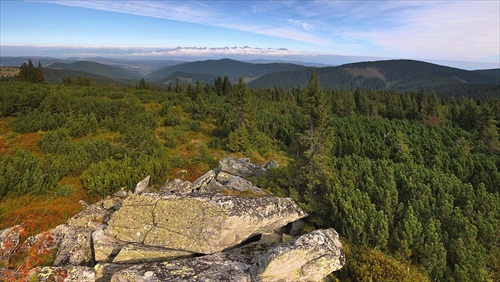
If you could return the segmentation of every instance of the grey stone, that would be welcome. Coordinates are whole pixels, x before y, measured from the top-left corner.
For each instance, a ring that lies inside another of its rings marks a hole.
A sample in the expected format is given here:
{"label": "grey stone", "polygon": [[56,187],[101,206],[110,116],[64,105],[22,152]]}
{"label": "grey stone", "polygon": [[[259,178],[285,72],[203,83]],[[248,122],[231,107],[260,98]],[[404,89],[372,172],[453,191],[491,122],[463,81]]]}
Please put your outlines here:
{"label": "grey stone", "polygon": [[114,193],[113,196],[116,197],[123,199],[129,196],[129,192],[131,191],[127,191],[126,188],[122,188],[122,189]]}
{"label": "grey stone", "polygon": [[150,175],[148,175],[148,176],[136,184],[136,185],[134,189],[134,193],[137,194],[145,192],[148,192],[146,191],[149,185],[150,179]]}
{"label": "grey stone", "polygon": [[345,262],[345,259],[338,233],[333,229],[327,229],[325,230],[317,230],[301,236],[286,244],[271,249],[259,258],[257,262],[251,266],[249,270],[254,281],[319,281],[332,272],[342,268]]}
{"label": "grey stone", "polygon": [[58,236],[62,237],[57,247],[58,249],[55,260],[53,264],[55,266],[73,265],[78,266],[87,266],[92,262],[91,231],[84,228],[77,228],[67,225],[60,225],[52,232],[53,236],[58,237]]}
{"label": "grey stone", "polygon": [[130,267],[130,265],[122,264],[118,264],[103,262],[98,262],[94,267],[95,277],[95,281],[100,281],[105,282],[110,281],[112,276],[117,272],[123,269]]}
{"label": "grey stone", "polygon": [[235,177],[235,175],[222,171],[218,173],[216,179],[220,184],[225,185],[229,182],[231,178]]}
{"label": "grey stone", "polygon": [[129,244],[122,248],[119,252],[117,256],[113,259],[113,263],[141,263],[159,261],[164,261],[178,259],[184,257],[188,257],[194,254],[190,252],[181,251],[177,250],[171,250],[163,248],[157,247],[146,246],[141,244]]}
{"label": "grey stone", "polygon": [[204,191],[211,181],[214,180],[216,175],[214,170],[211,170],[206,173],[194,181],[191,187],[192,190],[197,192],[201,192]]}
{"label": "grey stone", "polygon": [[219,161],[219,171],[242,177],[244,178],[249,177],[258,176],[266,171],[260,165],[252,163],[248,159],[244,158],[237,159],[229,157],[227,157]]}
{"label": "grey stone", "polygon": [[113,237],[106,235],[103,230],[98,230],[92,233],[93,246],[94,250],[94,257],[95,261],[99,262],[104,261],[111,261],[114,256],[116,256],[123,246],[125,246],[127,243],[121,241]]}
{"label": "grey stone", "polygon": [[178,193],[179,194],[191,193],[192,191],[192,183],[188,181],[184,181],[180,179],[175,179],[171,181],[167,181],[163,187],[158,191],[162,194]]}
{"label": "grey stone", "polygon": [[84,210],[72,217],[68,221],[68,225],[78,228],[86,228],[91,229],[92,231],[96,231],[92,229],[96,226],[92,223],[105,223],[109,220],[111,212],[103,207],[101,202],[91,205],[84,204]]}
{"label": "grey stone", "polygon": [[216,282],[221,281],[232,281],[251,282],[251,277],[248,271],[249,267],[256,262],[257,258],[264,254],[271,245],[267,244],[251,243],[242,247],[219,253],[193,258],[189,258],[166,262],[141,264],[132,266],[117,272],[112,277],[111,281],[208,281]]}
{"label": "grey stone", "polygon": [[263,197],[242,197],[208,194],[196,194],[189,196],[170,195],[161,197],[156,194],[143,194],[130,197],[125,200],[121,209],[113,214],[106,231],[110,235],[124,241],[196,253],[209,254],[218,252],[236,245],[256,234],[267,233],[307,215],[289,198]]}
{"label": "grey stone", "polygon": [[257,195],[264,195],[268,194],[261,189],[253,185],[253,183],[238,176],[234,176],[232,177],[231,177],[226,185],[230,190],[238,191],[243,192],[245,191],[250,192]]}
{"label": "grey stone", "polygon": [[30,281],[34,280],[40,282],[47,282],[58,281],[67,282],[71,281],[88,282],[95,282],[95,273],[93,269],[89,267],[77,266],[71,266],[51,267],[47,266],[45,267],[39,267],[33,268],[30,272]]}

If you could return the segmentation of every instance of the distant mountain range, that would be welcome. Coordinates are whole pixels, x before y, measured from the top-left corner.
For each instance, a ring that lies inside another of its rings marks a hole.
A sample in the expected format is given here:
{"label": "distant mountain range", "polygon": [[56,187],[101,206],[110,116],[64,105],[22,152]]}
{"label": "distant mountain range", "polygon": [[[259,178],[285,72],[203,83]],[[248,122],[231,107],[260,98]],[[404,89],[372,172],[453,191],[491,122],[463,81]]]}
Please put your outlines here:
{"label": "distant mountain range", "polygon": [[[199,61],[191,62],[147,60],[121,60],[102,58],[97,57],[88,59],[74,58],[63,59],[47,58],[31,58],[34,64],[42,63],[46,72],[46,81],[51,82],[60,82],[65,77],[73,77],[90,78],[100,83],[113,83],[121,85],[135,85],[142,77],[151,84],[162,85],[174,84],[178,82],[182,84],[193,84],[198,81],[204,84],[211,83],[218,77],[227,76],[234,84],[241,75],[251,88],[272,88],[277,87],[288,89],[295,87],[303,87],[309,79],[312,67],[306,63],[267,62],[263,63],[245,62],[228,59]],[[352,63],[334,67],[330,66],[314,67],[323,88],[332,89],[344,89],[363,88],[368,89],[417,90],[434,91],[440,94],[459,95],[468,95],[478,91],[491,95],[500,96],[500,69],[481,70],[471,71],[414,60],[386,60],[379,61]],[[7,66],[18,66],[29,59],[24,57],[1,57],[0,65]]]}

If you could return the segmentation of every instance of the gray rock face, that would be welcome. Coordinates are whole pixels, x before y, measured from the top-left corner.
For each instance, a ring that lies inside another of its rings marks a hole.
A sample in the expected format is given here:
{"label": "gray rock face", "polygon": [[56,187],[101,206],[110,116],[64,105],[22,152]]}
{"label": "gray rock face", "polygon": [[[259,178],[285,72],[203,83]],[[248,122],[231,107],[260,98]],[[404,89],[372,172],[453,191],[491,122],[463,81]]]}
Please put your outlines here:
{"label": "gray rock face", "polygon": [[345,259],[337,232],[333,229],[317,230],[299,237],[289,243],[270,250],[266,253],[250,268],[250,272],[256,281],[319,281],[330,273],[339,269],[344,265]]}
{"label": "gray rock face", "polygon": [[245,191],[249,191],[255,194],[260,195],[264,195],[268,194],[261,189],[253,185],[253,183],[238,176],[232,176],[227,183],[226,186],[231,190],[243,192]]}
{"label": "gray rock face", "polygon": [[155,194],[143,194],[130,197],[124,201],[122,208],[114,214],[108,224],[107,233],[123,241],[186,251],[195,253],[210,254],[215,253],[236,245],[255,234],[267,233],[307,215],[290,198],[262,197],[242,197],[208,194],[199,194],[188,197],[174,195],[166,196],[159,196]]}
{"label": "gray rock face", "polygon": [[31,279],[37,279],[34,281],[43,282],[61,281],[64,282],[74,281],[85,282],[91,282],[95,281],[95,273],[93,269],[89,267],[75,266],[67,266],[65,267],[39,267],[35,268],[30,271],[30,275]]}
{"label": "gray rock face", "polygon": [[194,255],[190,252],[181,251],[177,250],[171,250],[163,248],[157,247],[146,246],[141,244],[129,244],[121,249],[116,257],[113,259],[113,263],[139,263],[159,261],[165,261],[177,259]]}
{"label": "gray rock face", "polygon": [[219,253],[195,258],[183,259],[168,262],[139,264],[120,270],[112,276],[111,281],[119,282],[124,281],[239,281],[243,282],[270,281],[320,281],[327,275],[343,266],[344,258],[337,233],[332,229],[315,231],[297,238],[288,244],[264,244],[260,242],[252,243],[242,247]]}
{"label": "gray rock face", "polygon": [[[88,228],[93,230],[97,230],[93,228],[98,228],[96,223],[104,223],[108,221],[110,216],[111,212],[110,210],[103,207],[102,202],[92,205],[88,205],[84,202],[82,200],[84,209],[84,210],[79,213],[68,220],[68,225],[78,228]],[[113,206],[115,204],[113,201]]]}
{"label": "gray rock face", "polygon": [[56,232],[60,232],[61,239],[58,245],[58,249],[54,263],[54,266],[63,266],[67,265],[82,266],[90,265],[92,260],[91,237],[91,231],[83,228],[75,228],[68,225],[59,225]]}
{"label": "gray rock face", "polygon": [[112,277],[111,281],[190,281],[231,281],[248,282],[252,281],[248,268],[254,263],[256,259],[266,251],[269,246],[256,243],[252,243],[243,247],[220,253],[193,258],[183,259],[168,262],[139,264],[122,270],[115,273]]}
{"label": "gray rock face", "polygon": [[123,246],[125,246],[127,243],[121,241],[113,237],[106,235],[103,230],[98,230],[92,233],[92,237],[94,252],[94,257],[95,261],[99,262],[104,261],[111,261],[112,257],[116,256]]}
{"label": "gray rock face", "polygon": [[257,176],[261,174],[265,173],[265,169],[260,166],[260,165],[252,163],[246,158],[236,159],[229,157],[227,157],[219,161],[219,171],[224,172],[245,178],[246,177],[250,177]]}
{"label": "gray rock face", "polygon": [[192,187],[192,183],[188,181],[183,181],[179,179],[175,179],[171,181],[169,181],[160,189],[160,193],[163,194],[174,194],[172,193],[178,194],[182,194],[191,193],[193,188]]}

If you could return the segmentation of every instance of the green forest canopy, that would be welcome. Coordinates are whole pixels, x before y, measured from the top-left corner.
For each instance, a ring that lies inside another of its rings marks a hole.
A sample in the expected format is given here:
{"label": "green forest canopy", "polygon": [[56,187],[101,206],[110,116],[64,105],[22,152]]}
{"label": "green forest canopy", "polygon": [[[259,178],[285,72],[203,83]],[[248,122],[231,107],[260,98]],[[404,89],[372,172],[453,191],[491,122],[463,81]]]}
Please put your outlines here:
{"label": "green forest canopy", "polygon": [[[306,87],[286,90],[280,88],[251,90],[242,79],[235,84],[221,78],[211,83],[160,91],[143,88],[65,84],[38,84],[23,82],[0,82],[0,117],[8,122],[8,129],[16,134],[36,133],[40,136],[36,150],[21,149],[3,150],[0,156],[0,197],[8,198],[28,194],[50,194],[64,196],[72,189],[59,183],[64,176],[79,176],[89,194],[105,196],[125,187],[129,189],[146,175],[152,175],[153,185],[162,185],[173,168],[192,166],[201,163],[213,168],[217,155],[233,153],[249,156],[281,156],[288,163],[253,181],[276,195],[293,197],[310,215],[308,225],[314,228],[334,227],[351,248],[347,266],[335,275],[342,280],[387,280],[402,274],[393,268],[383,273],[364,271],[362,265],[373,263],[375,259],[367,254],[380,253],[410,265],[432,280],[459,281],[499,280],[500,184],[499,99],[478,100],[464,97],[456,98],[417,91],[404,92],[365,90],[324,90],[313,72]],[[179,152],[180,145],[190,144],[191,158],[183,158]],[[201,143],[190,143],[195,133],[205,136]],[[7,132],[2,131],[2,138],[8,140]]]}

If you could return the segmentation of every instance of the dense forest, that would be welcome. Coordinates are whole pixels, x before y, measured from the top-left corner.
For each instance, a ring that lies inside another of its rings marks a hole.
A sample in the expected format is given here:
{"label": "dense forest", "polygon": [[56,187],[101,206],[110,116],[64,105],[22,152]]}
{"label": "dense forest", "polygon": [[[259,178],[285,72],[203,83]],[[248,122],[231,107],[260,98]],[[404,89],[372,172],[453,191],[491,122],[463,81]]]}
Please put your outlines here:
{"label": "dense forest", "polygon": [[[134,87],[103,86],[87,80],[66,79],[63,83],[49,84],[20,81],[0,81],[0,229],[18,223],[29,221],[41,228],[47,227],[33,218],[35,212],[45,222],[58,223],[52,217],[68,218],[78,210],[63,199],[97,200],[121,189],[132,189],[137,182],[149,174],[154,185],[161,185],[169,178],[195,179],[203,172],[215,166],[218,159],[228,154],[248,157],[258,162],[276,158],[281,166],[254,180],[257,185],[276,195],[292,197],[310,214],[305,229],[334,227],[342,237],[347,257],[347,265],[334,276],[341,281],[499,281],[500,277],[500,144],[499,136],[500,102],[498,96],[485,99],[440,95],[424,90],[409,91],[323,88],[317,75],[313,70],[306,85],[290,89],[268,88],[250,89],[242,78],[233,82],[227,77],[219,77],[211,83],[196,83],[192,86],[176,85],[161,91],[142,80]],[[38,203],[45,210],[32,210]]]}

